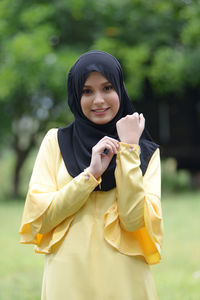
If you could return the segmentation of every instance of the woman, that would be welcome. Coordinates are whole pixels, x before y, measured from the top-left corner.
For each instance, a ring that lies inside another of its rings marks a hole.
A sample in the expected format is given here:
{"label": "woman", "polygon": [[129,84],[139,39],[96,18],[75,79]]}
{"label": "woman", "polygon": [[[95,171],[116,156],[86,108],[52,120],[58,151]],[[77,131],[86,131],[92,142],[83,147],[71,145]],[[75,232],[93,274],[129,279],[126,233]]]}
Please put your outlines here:
{"label": "woman", "polygon": [[82,55],[70,70],[68,78],[68,102],[75,119],[67,128],[52,129],[48,132],[43,141],[36,160],[28,192],[20,231],[22,243],[32,243],[36,245],[36,252],[46,254],[42,292],[42,300],[86,300],[90,299],[95,300],[109,299],[118,300],[152,300],[157,298],[149,265],[160,262],[160,249],[163,237],[160,198],[160,160],[158,147],[151,139],[148,133],[144,128],[145,122],[143,115],[134,111],[124,85],[122,72],[120,64],[114,57],[107,53],[99,51],[91,51]]}

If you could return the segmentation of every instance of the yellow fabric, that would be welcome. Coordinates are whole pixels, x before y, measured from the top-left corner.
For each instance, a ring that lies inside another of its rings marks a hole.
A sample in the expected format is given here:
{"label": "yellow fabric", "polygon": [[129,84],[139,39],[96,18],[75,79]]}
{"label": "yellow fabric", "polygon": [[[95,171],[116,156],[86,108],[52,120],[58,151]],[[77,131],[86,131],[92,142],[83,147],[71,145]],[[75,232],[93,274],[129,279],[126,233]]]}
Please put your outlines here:
{"label": "yellow fabric", "polygon": [[86,170],[74,179],[69,175],[64,164],[59,148],[57,138],[57,129],[51,129],[45,137],[42,143],[36,160],[27,195],[20,231],[22,243],[31,243],[36,245],[35,251],[39,253],[46,253],[42,296],[42,300],[69,299],[87,299],[144,300],[157,299],[150,270],[148,265],[158,263],[160,259],[160,251],[162,242],[163,232],[160,198],[160,164],[159,149],[156,150],[150,161],[146,172],[143,177],[139,165],[139,146],[120,143],[115,174],[116,180],[116,188],[107,192],[99,191],[93,191],[102,179],[97,180]]}
{"label": "yellow fabric", "polygon": [[129,151],[132,146],[121,143],[119,153],[117,156],[117,167],[115,172],[117,188],[117,198],[112,207],[107,212],[105,216],[105,238],[110,244],[121,252],[128,255],[143,255],[149,264],[154,264],[159,262],[161,257],[160,255],[163,233],[162,215],[160,201],[160,191],[161,187],[160,176],[160,166],[159,149],[157,149],[151,159],[144,177],[141,175],[139,156],[139,146],[135,144],[133,151]]}
{"label": "yellow fabric", "polygon": [[[67,172],[59,150],[57,139],[57,129],[53,129],[48,132],[41,145],[34,167],[25,204],[20,231],[21,237],[21,243],[34,244],[36,245],[35,251],[39,253],[48,253],[53,252],[52,247],[61,241],[67,232],[74,217],[74,213],[76,213],[86,201],[92,191],[101,180],[97,181],[90,173],[89,179],[87,179],[87,170],[75,178],[73,179]],[[79,190],[77,190],[77,186],[79,186]]]}

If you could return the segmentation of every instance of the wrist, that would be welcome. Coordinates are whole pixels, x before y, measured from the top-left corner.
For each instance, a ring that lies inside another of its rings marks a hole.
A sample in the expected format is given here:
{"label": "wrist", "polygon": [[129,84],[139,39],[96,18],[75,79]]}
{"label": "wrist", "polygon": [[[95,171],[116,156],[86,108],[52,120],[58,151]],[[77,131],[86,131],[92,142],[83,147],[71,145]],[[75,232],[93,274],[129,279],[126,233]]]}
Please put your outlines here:
{"label": "wrist", "polygon": [[129,139],[131,140],[127,139],[123,139],[122,141],[121,139],[121,142],[126,144],[133,145],[139,145],[139,139]]}
{"label": "wrist", "polygon": [[89,167],[88,170],[89,174],[90,172],[94,178],[95,176],[95,179],[100,179],[98,178],[102,175],[100,174],[96,172],[95,173],[95,169],[94,171],[92,167]]}

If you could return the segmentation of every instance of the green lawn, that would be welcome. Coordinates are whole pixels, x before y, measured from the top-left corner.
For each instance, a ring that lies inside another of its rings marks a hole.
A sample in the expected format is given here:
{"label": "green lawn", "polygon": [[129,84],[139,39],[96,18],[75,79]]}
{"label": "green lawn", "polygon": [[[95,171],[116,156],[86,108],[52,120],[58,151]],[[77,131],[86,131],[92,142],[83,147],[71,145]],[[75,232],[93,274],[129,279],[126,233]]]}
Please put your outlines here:
{"label": "green lawn", "polygon": [[[200,193],[189,193],[165,196],[162,203],[165,228],[165,238],[163,250],[163,257],[160,264],[152,267],[158,293],[160,300],[200,300]],[[0,299],[5,300],[35,300],[40,299],[43,263],[43,255],[35,254],[31,245],[20,245],[18,232],[23,208],[23,202],[18,203],[10,201],[8,203],[0,202],[0,222],[1,252],[0,259]]]}
{"label": "green lawn", "polygon": [[23,245],[19,244],[19,237],[18,230],[20,225],[23,206],[22,202],[17,203],[8,201],[7,205],[5,202],[0,202],[0,235],[1,239],[0,272],[0,299],[5,300],[40,300],[40,293],[42,276],[43,260],[43,256],[34,254],[32,245]]}
{"label": "green lawn", "polygon": [[200,193],[185,193],[174,196],[165,196],[163,200],[163,210],[165,230],[165,236],[162,256],[162,260],[160,264],[152,268],[160,300],[200,300]]}

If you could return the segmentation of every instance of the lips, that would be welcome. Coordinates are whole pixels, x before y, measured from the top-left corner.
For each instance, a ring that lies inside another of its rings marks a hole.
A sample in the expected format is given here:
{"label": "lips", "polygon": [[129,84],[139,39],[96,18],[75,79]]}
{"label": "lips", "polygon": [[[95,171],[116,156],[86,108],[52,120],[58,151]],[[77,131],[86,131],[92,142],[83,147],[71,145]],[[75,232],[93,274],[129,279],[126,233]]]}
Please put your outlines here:
{"label": "lips", "polygon": [[93,112],[98,113],[102,113],[106,112],[109,108],[108,106],[108,108],[104,108],[92,109]]}

